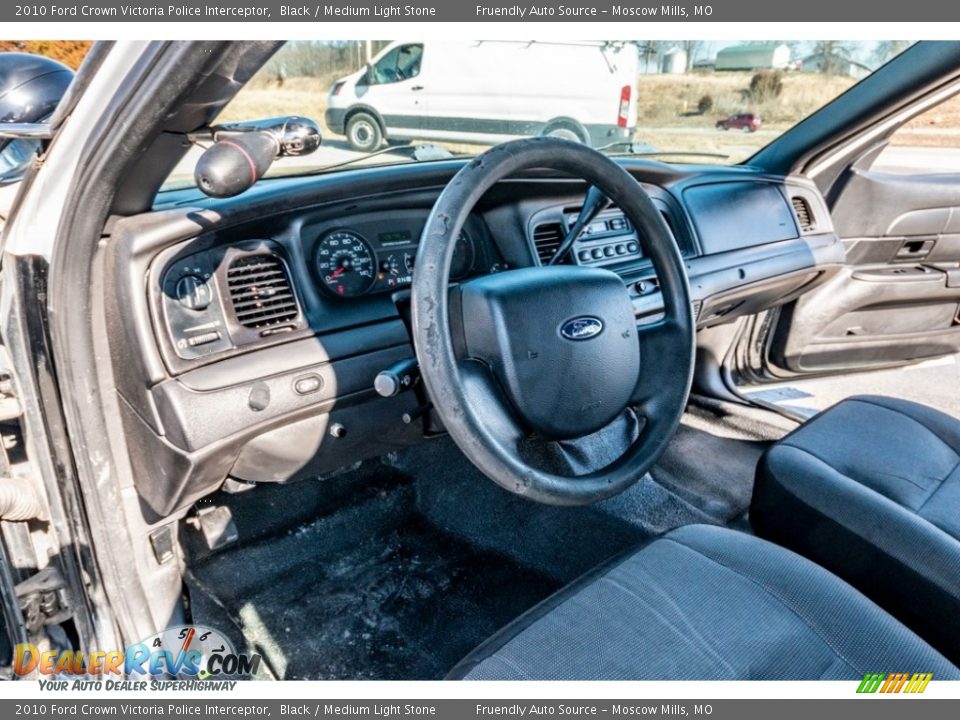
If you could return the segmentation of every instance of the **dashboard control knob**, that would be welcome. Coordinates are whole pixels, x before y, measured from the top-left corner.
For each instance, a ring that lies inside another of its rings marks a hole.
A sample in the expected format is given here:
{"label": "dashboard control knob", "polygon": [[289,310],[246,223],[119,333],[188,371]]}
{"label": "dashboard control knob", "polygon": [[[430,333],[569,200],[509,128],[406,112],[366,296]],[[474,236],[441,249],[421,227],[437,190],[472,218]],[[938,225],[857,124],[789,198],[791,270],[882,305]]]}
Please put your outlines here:
{"label": "dashboard control knob", "polygon": [[396,395],[400,392],[400,385],[396,377],[384,372],[380,372],[376,377],[374,383],[375,391],[382,397],[392,397]]}
{"label": "dashboard control knob", "polygon": [[178,280],[175,289],[177,299],[182,306],[195,311],[201,311],[207,308],[212,300],[211,288],[205,280],[197,275],[188,274]]}
{"label": "dashboard control knob", "polygon": [[580,261],[589,261],[591,257],[590,252],[586,250],[583,250],[578,253],[578,257]]}
{"label": "dashboard control knob", "polygon": [[332,437],[339,439],[345,437],[347,433],[347,429],[343,424],[339,423],[334,423],[329,427],[329,432]]}
{"label": "dashboard control knob", "polygon": [[615,250],[617,255],[622,255],[626,253],[627,251],[625,245],[621,244],[617,244],[619,245],[616,245]]}
{"label": "dashboard control knob", "polygon": [[632,253],[636,253],[639,249],[639,245],[634,242],[632,242],[627,245],[627,248],[628,252]]}
{"label": "dashboard control knob", "polygon": [[419,370],[416,358],[409,358],[400,361],[378,374],[374,381],[374,389],[381,396],[386,398],[393,397],[405,390],[412,388],[419,379]]}
{"label": "dashboard control knob", "polygon": [[615,253],[614,247],[612,246],[607,246],[602,249],[604,250],[603,251],[604,255],[608,257],[612,257]]}
{"label": "dashboard control knob", "polygon": [[598,259],[603,257],[603,251],[599,248],[595,248],[591,251],[593,259]]}

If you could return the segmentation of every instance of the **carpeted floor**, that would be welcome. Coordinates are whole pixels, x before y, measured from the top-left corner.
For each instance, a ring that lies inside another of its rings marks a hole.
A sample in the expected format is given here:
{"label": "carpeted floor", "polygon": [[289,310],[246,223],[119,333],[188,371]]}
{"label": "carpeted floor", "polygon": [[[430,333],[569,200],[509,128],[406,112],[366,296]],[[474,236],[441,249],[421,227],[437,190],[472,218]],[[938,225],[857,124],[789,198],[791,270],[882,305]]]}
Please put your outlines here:
{"label": "carpeted floor", "polygon": [[[409,489],[402,487],[354,507],[351,518],[321,518],[280,536],[225,551],[192,568],[191,596],[197,597],[193,621],[218,626],[226,622],[242,634],[245,646],[262,654],[273,676],[282,679],[439,679],[467,653],[509,621],[559,588],[560,584],[496,554],[478,550],[407,513],[406,499],[389,496],[409,494]],[[371,517],[380,517],[377,529]]]}
{"label": "carpeted floor", "polygon": [[565,584],[596,565],[677,526],[693,523],[744,525],[756,461],[769,440],[785,431],[717,405],[688,411],[678,433],[654,471],[625,492],[596,506],[563,509],[531,503],[499,488],[480,474],[448,439],[437,439],[330,479],[258,488],[239,495],[218,494],[207,502],[229,506],[240,538],[237,544],[213,553],[205,548],[196,529],[186,524],[182,536],[190,570],[188,578],[193,620],[234,634],[237,644],[263,654],[266,676],[291,679],[439,679],[481,641]]}
{"label": "carpeted floor", "polygon": [[668,449],[651,472],[655,481],[719,523],[725,525],[743,514],[749,505],[752,493],[754,472],[761,455],[769,443],[761,440],[749,440],[721,437],[684,423],[679,428]]}

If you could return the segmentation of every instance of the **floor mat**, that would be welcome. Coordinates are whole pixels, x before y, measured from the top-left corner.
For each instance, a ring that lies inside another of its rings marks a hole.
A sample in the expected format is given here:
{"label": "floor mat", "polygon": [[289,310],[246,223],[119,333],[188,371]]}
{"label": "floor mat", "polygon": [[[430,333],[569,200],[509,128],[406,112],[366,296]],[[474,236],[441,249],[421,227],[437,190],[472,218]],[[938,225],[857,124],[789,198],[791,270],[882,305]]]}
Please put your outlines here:
{"label": "floor mat", "polygon": [[194,582],[216,596],[216,605],[224,609],[243,633],[247,643],[261,653],[275,676],[282,679],[440,679],[466,654],[495,631],[559,588],[559,584],[493,553],[479,551],[412,516],[407,516],[403,523],[386,532],[358,540],[350,550],[330,554],[323,542],[328,532],[321,521],[303,526],[284,536],[222,554],[193,570]]}
{"label": "floor mat", "polygon": [[723,437],[688,424],[685,418],[664,453],[651,472],[654,480],[719,523],[726,524],[744,513],[750,504],[756,466],[763,452],[771,444],[765,441]]}

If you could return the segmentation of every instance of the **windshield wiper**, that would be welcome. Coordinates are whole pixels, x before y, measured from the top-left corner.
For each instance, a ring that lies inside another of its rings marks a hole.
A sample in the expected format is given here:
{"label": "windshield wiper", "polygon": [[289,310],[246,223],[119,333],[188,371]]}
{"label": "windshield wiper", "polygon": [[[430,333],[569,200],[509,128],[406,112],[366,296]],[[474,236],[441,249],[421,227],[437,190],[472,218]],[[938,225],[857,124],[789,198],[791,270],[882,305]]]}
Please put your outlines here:
{"label": "windshield wiper", "polygon": [[428,143],[424,144],[388,147],[375,151],[311,170],[308,174],[317,174],[347,166],[381,155],[394,153],[399,154],[408,154],[411,159],[417,162],[444,160],[464,156],[464,154],[456,154],[438,145]]}
{"label": "windshield wiper", "polygon": [[622,154],[639,157],[685,156],[696,157],[704,157],[720,159],[729,159],[730,155],[721,153],[697,151],[671,150],[651,150],[649,144],[637,141],[619,141],[596,148],[599,152],[616,149],[622,149]]}

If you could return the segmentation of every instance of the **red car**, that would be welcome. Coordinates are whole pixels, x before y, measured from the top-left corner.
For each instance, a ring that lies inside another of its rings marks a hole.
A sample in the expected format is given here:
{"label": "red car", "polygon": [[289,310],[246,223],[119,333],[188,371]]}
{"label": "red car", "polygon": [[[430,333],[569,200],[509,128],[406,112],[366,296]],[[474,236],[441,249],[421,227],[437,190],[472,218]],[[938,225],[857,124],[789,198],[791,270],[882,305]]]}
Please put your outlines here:
{"label": "red car", "polygon": [[762,120],[759,114],[753,113],[738,113],[717,121],[716,128],[722,130],[738,129],[744,132],[755,132],[762,125]]}

